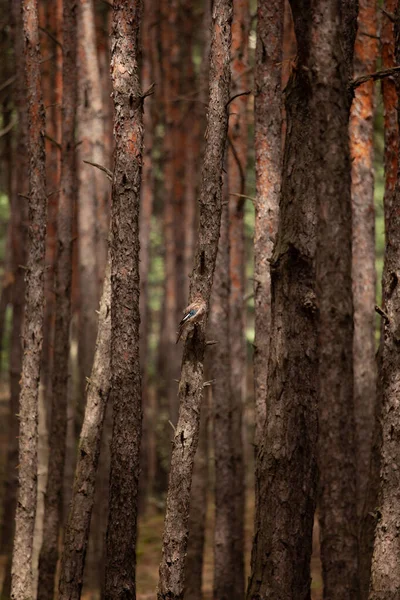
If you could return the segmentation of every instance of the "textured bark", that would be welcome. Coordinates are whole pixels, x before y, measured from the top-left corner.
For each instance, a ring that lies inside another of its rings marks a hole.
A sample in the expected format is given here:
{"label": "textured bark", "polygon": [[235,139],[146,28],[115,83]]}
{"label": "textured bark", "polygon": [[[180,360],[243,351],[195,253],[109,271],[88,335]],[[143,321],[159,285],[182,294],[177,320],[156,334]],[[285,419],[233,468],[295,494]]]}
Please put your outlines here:
{"label": "textured bark", "polygon": [[[398,515],[399,487],[398,463],[400,455],[400,447],[397,432],[399,425],[398,407],[400,362],[399,343],[399,318],[400,296],[398,267],[400,255],[399,221],[400,193],[400,175],[399,171],[387,221],[385,258],[382,282],[383,303],[387,318],[382,325],[383,331],[381,346],[380,374],[380,383],[382,387],[382,436],[380,478],[380,486],[374,547],[372,563],[369,600],[395,599],[398,595],[400,587],[400,572],[396,558],[398,551]],[[400,6],[396,7],[395,38],[395,54],[397,65],[400,58]],[[396,80],[397,93],[400,94],[400,82]]]}
{"label": "textured bark", "polygon": [[[183,599],[185,560],[188,536],[188,522],[190,507],[190,492],[194,461],[199,435],[200,408],[203,392],[203,368],[207,311],[204,317],[194,325],[193,333],[189,331],[185,341],[178,395],[180,403],[179,416],[173,442],[171,465],[163,541],[163,545],[158,592],[158,600],[179,600]],[[199,235],[190,288],[189,301],[200,298],[204,308],[208,308],[216,259],[221,215],[221,195],[223,159],[228,125],[227,104],[229,100],[232,4],[231,0],[217,0],[213,7],[213,29],[210,56],[210,94],[205,153],[199,197],[200,212]]]}
{"label": "textured bark", "polygon": [[215,468],[215,514],[214,537],[214,598],[221,600],[228,600],[236,597],[234,570],[240,568],[243,560],[235,564],[236,555],[234,546],[236,497],[232,490],[241,483],[235,478],[234,448],[233,425],[231,382],[230,341],[229,335],[230,289],[229,260],[230,256],[229,231],[229,208],[227,202],[222,209],[219,244],[213,283],[209,324],[209,331],[215,344],[208,349],[209,373],[212,382],[213,433]]}
{"label": "textured bark", "polygon": [[46,205],[44,136],[45,120],[41,89],[39,36],[38,31],[38,6],[36,0],[26,0],[22,2],[27,94],[27,106],[29,129],[28,145],[30,158],[29,181],[29,244],[26,280],[25,318],[23,336],[23,352],[19,415],[20,419],[19,446],[19,484],[12,566],[11,596],[15,600],[22,600],[33,597],[32,564],[32,553],[37,491],[37,444],[38,400],[41,354],[43,336],[44,268],[46,224]]}
{"label": "textured bark", "polygon": [[196,454],[192,481],[189,526],[189,536],[185,567],[185,586],[184,595],[187,599],[194,600],[203,600],[202,589],[203,561],[205,541],[205,533],[207,509],[207,497],[209,477],[209,468],[208,464],[209,458],[209,417],[210,407],[209,394],[205,394],[202,406],[200,423],[199,442]]}
{"label": "textured bark", "polygon": [[114,4],[112,51],[112,66],[113,92],[115,112],[114,131],[116,145],[112,192],[111,241],[111,303],[112,307],[111,324],[111,365],[113,416],[113,430],[111,448],[111,464],[108,525],[107,534],[105,598],[135,598],[135,562],[138,483],[140,467],[141,416],[141,395],[139,349],[139,214],[143,140],[143,98],[139,83],[140,32],[142,1],[133,3],[128,0],[117,0]]}
{"label": "textured bark", "polygon": [[77,40],[76,27],[77,20],[75,0],[68,0],[63,3],[63,65],[62,140],[61,187],[59,202],[57,222],[57,242],[58,246],[55,281],[56,309],[54,339],[54,361],[52,377],[52,403],[51,426],[49,437],[49,446],[51,450],[49,457],[48,475],[45,499],[43,540],[39,560],[38,598],[42,600],[51,600],[54,594],[56,568],[58,560],[58,545],[59,529],[62,522],[62,495],[66,445],[69,350],[69,333],[71,314],[71,303],[73,214],[76,190],[75,173],[75,135],[77,92],[76,65],[76,44]]}
{"label": "textured bark", "polygon": [[[244,198],[234,194],[245,194],[245,178],[247,162],[248,132],[247,111],[248,95],[237,97],[230,105],[228,163],[229,221],[230,262],[229,269],[231,282],[229,304],[229,340],[230,348],[232,409],[232,435],[234,442],[232,446],[234,476],[235,484],[232,489],[234,508],[231,529],[234,567],[231,572],[232,586],[230,596],[233,600],[242,599],[244,594],[244,525],[245,487],[243,447],[243,409],[246,386],[245,289]],[[231,64],[232,72],[232,96],[243,91],[247,91],[248,81],[248,46],[249,24],[249,0],[239,0],[233,4]]]}
{"label": "textured bark", "polygon": [[255,443],[257,448],[261,441],[266,417],[267,371],[269,351],[271,308],[270,262],[278,224],[279,199],[281,176],[281,151],[282,105],[281,87],[282,69],[279,65],[282,61],[283,23],[283,11],[280,0],[273,2],[260,2],[258,8],[255,85],[255,140],[256,188],[254,247],[254,293],[255,315],[254,364],[255,416]]}
{"label": "textured bark", "polygon": [[[190,511],[188,527],[189,535],[185,568],[185,597],[194,600],[202,600],[202,588],[207,507],[209,483],[209,435],[210,401],[212,390],[212,385],[203,398],[200,421],[199,442],[195,458],[191,490]],[[196,80],[200,102],[196,103],[187,113],[187,139],[188,153],[186,165],[186,221],[185,232],[186,236],[185,255],[188,282],[193,259],[195,236],[195,232],[190,232],[193,225],[191,219],[196,217],[196,204],[194,204],[194,215],[191,214],[191,203],[195,202],[199,179],[195,174],[197,169],[197,158],[204,149],[204,131],[206,124],[205,106],[207,99],[208,75],[208,59],[210,48],[212,8],[211,1],[207,0],[205,4],[202,19],[202,66],[201,71]],[[206,380],[212,380],[209,375],[210,357],[209,353],[204,366]],[[191,123],[193,109],[196,116],[196,124]]]}
{"label": "textured bark", "polygon": [[[398,130],[397,107],[397,95],[395,81],[393,77],[387,77],[382,80],[382,93],[384,109],[384,136],[385,148],[384,152],[385,182],[384,202],[385,226],[385,231],[388,231],[389,227],[388,219],[391,213],[391,204],[397,180],[398,162]],[[386,69],[396,66],[394,40],[394,23],[388,18],[383,17],[381,32],[381,47],[382,67]],[[384,7],[391,14],[395,14],[398,6],[398,0],[385,0]]]}
{"label": "textured bark", "polygon": [[352,97],[348,87],[353,67],[353,47],[357,25],[357,7],[355,2],[343,3],[339,0],[327,4],[322,0],[314,8],[314,19],[322,25],[314,29],[314,42],[311,49],[311,64],[314,80],[315,181],[317,192],[318,230],[318,244],[316,258],[317,293],[319,312],[319,454],[320,489],[319,505],[321,552],[325,599],[357,599],[359,592],[358,569],[358,541],[353,391],[353,309],[351,272],[352,246],[351,168],[348,133],[349,117]]}
{"label": "textured bark", "polygon": [[[78,112],[78,138],[81,143],[78,147],[79,196],[78,201],[79,263],[80,308],[79,347],[80,382],[80,397],[77,413],[77,436],[83,419],[86,381],[91,372],[97,332],[97,316],[95,311],[98,304],[99,294],[99,282],[102,278],[105,261],[103,255],[106,248],[106,233],[100,231],[101,220],[98,215],[104,211],[104,198],[108,196],[107,183],[103,173],[82,161],[88,160],[105,166],[105,156],[104,143],[105,133],[102,98],[102,87],[97,52],[93,0],[79,0],[78,45],[79,101]],[[103,244],[98,245],[100,236]]]}
{"label": "textured bark", "polygon": [[11,282],[11,299],[13,311],[10,344],[9,367],[10,406],[7,429],[8,433],[3,506],[0,553],[7,556],[4,568],[4,577],[1,597],[9,598],[11,586],[11,559],[13,543],[18,481],[18,435],[19,427],[18,420],[21,370],[22,364],[22,348],[21,339],[25,297],[24,269],[20,266],[26,264],[26,239],[27,201],[18,194],[28,195],[27,180],[17,175],[28,171],[27,140],[27,130],[26,99],[24,69],[24,42],[22,32],[22,18],[19,6],[14,2],[11,7],[13,39],[15,62],[16,81],[13,93],[14,104],[18,115],[18,125],[15,149],[12,155],[12,163],[15,169],[12,175],[12,194],[10,198],[11,256],[12,275]]}
{"label": "textured bark", "polygon": [[[309,75],[311,40],[312,12],[307,2],[292,1],[298,49],[297,67],[293,70],[286,89],[287,134],[285,145],[277,238],[271,262],[271,337],[267,384],[267,419],[264,434],[258,448],[257,463],[255,531],[252,553],[251,574],[247,595],[248,600],[292,600],[306,600],[310,598],[310,562],[312,547],[312,531],[317,492],[317,447],[317,313],[315,287],[316,213],[315,183],[313,173],[313,146],[314,116],[312,110],[312,81]],[[277,143],[272,137],[270,144]]]}
{"label": "textured bark", "polygon": [[[381,338],[378,362],[379,375],[375,414],[375,427],[366,500],[363,512],[363,520],[361,525],[360,546],[360,575],[361,597],[364,600],[368,598],[375,530],[378,514],[377,508],[379,500],[381,450],[382,438],[382,423],[381,419],[382,401],[382,358],[384,343],[384,336],[381,328]],[[385,231],[388,232],[393,196],[397,178],[398,152],[397,94],[394,79],[385,77],[382,81],[382,90],[384,110],[384,159],[385,181],[384,204]],[[394,24],[390,19],[383,17],[381,32],[381,46],[382,68],[390,68],[395,65],[394,46]],[[383,8],[392,14],[396,13],[398,0],[386,0]],[[383,288],[383,307],[385,304],[385,292]]]}
{"label": "textured bark", "polygon": [[[352,250],[352,268],[354,311],[354,338],[353,345],[354,367],[354,404],[356,428],[357,469],[357,502],[358,516],[362,514],[368,480],[376,394],[375,325],[375,303],[376,283],[375,260],[375,220],[374,197],[373,153],[374,81],[369,81],[356,89],[352,107],[350,123],[350,148],[352,159],[352,211],[353,227]],[[375,71],[378,45],[377,38],[377,0],[360,0],[359,9],[359,27],[355,44],[354,71],[355,77]]]}
{"label": "textured bark", "polygon": [[59,600],[79,600],[81,593],[86,552],[88,544],[91,516],[93,508],[97,468],[99,461],[101,442],[105,412],[110,391],[110,346],[111,324],[111,286],[110,275],[111,265],[108,264],[105,276],[103,292],[100,308],[99,323],[94,362],[89,384],[85,414],[79,445],[78,459],[76,468],[73,492],[64,541],[64,550],[62,555],[60,576],[59,595]]}

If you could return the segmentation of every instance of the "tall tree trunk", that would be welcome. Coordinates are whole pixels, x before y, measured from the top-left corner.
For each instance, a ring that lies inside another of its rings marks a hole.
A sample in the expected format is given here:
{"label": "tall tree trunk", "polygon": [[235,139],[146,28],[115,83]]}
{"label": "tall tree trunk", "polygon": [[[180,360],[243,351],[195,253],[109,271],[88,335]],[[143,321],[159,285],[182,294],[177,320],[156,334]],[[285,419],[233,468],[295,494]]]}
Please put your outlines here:
{"label": "tall tree trunk", "polygon": [[[230,597],[234,600],[243,599],[244,589],[244,520],[245,498],[245,479],[243,449],[243,407],[245,398],[246,382],[245,296],[244,198],[235,194],[245,194],[245,179],[247,162],[248,130],[247,114],[248,96],[244,95],[235,99],[230,106],[228,162],[229,222],[230,264],[229,269],[231,282],[229,304],[229,337],[231,372],[232,416],[231,431],[234,442],[232,446],[234,475],[235,483],[230,493],[234,496],[234,503],[231,528],[234,567],[231,572],[232,586]],[[247,85],[249,18],[249,0],[239,0],[233,3],[232,40],[232,96],[246,90]]]}
{"label": "tall tree trunk", "polygon": [[140,448],[142,420],[139,351],[139,215],[143,138],[143,97],[139,83],[140,33],[142,4],[140,0],[134,3],[129,0],[115,0],[114,7],[112,50],[112,70],[115,117],[114,127],[116,146],[112,193],[111,240],[111,303],[112,307],[111,324],[111,368],[113,411],[113,430],[111,448],[111,463],[105,593],[106,600],[121,597],[134,599],[136,595],[135,570],[137,503],[140,462]]}
{"label": "tall tree trunk", "polygon": [[7,559],[4,569],[4,577],[1,597],[9,598],[11,588],[11,562],[15,523],[18,481],[18,437],[19,425],[18,420],[21,370],[22,366],[22,348],[21,339],[24,309],[25,284],[24,280],[25,272],[22,266],[26,264],[26,245],[27,235],[26,226],[27,214],[25,198],[28,192],[26,178],[20,178],[19,174],[28,171],[27,145],[28,141],[28,124],[26,110],[26,87],[24,71],[24,44],[22,30],[22,18],[19,5],[13,1],[11,5],[11,12],[16,79],[13,97],[18,119],[18,125],[15,148],[12,157],[13,170],[12,177],[12,194],[10,199],[11,217],[11,254],[12,276],[11,300],[13,309],[10,342],[9,367],[10,400],[8,424],[7,456],[5,470],[5,487],[2,518],[1,541],[1,555],[6,555]]}
{"label": "tall tree trunk", "polygon": [[230,57],[232,6],[231,0],[216,0],[213,9],[213,29],[210,56],[210,94],[205,152],[199,197],[200,217],[197,250],[191,280],[189,300],[196,303],[199,321],[195,322],[193,330],[190,325],[185,341],[178,395],[180,403],[179,416],[173,442],[170,474],[164,530],[162,555],[158,591],[158,600],[182,600],[184,591],[185,554],[187,548],[191,485],[194,461],[199,435],[200,410],[203,393],[203,368],[207,314],[217,253],[221,214],[221,195],[223,162],[228,123],[228,112],[230,77]]}
{"label": "tall tree trunk", "polygon": [[88,544],[90,524],[94,500],[96,476],[99,459],[102,433],[105,413],[108,398],[110,391],[110,346],[111,324],[111,285],[110,276],[111,264],[109,263],[106,270],[103,292],[100,308],[99,325],[94,362],[89,384],[85,416],[80,437],[78,457],[71,503],[64,539],[64,548],[61,561],[59,592],[59,600],[79,600],[81,593],[86,552]]}
{"label": "tall tree trunk", "polygon": [[200,422],[199,441],[195,459],[191,492],[189,527],[189,536],[185,568],[185,580],[184,597],[191,600],[203,600],[202,589],[205,538],[206,534],[207,500],[209,476],[209,432],[210,394],[206,393],[202,405]]}
{"label": "tall tree trunk", "polygon": [[[103,117],[102,90],[97,52],[93,0],[79,0],[78,43],[79,104],[78,109],[78,138],[81,143],[78,148],[78,163],[79,185],[78,213],[79,249],[80,322],[79,338],[80,391],[77,410],[77,436],[83,419],[86,381],[91,372],[96,339],[97,325],[96,309],[98,305],[100,272],[104,260],[98,251],[99,225],[101,221],[98,217],[99,210],[104,204],[103,196],[107,196],[107,183],[103,173],[82,161],[87,160],[105,166],[104,138],[105,132]],[[107,242],[104,238],[101,248],[103,253]]]}
{"label": "tall tree trunk", "polygon": [[52,379],[52,408],[49,444],[50,452],[45,500],[43,540],[39,561],[38,598],[42,600],[53,599],[58,558],[58,542],[60,526],[62,522],[62,497],[66,444],[69,359],[69,334],[71,314],[72,250],[73,216],[76,190],[75,171],[75,135],[77,92],[76,66],[77,20],[75,0],[64,0],[63,9],[63,60],[62,141],[61,186],[58,210],[57,227],[58,252],[55,278],[56,308],[54,339],[54,361]]}
{"label": "tall tree trunk", "polygon": [[311,67],[314,74],[314,132],[315,182],[317,193],[318,227],[318,243],[316,259],[317,293],[319,312],[319,454],[320,489],[319,505],[321,552],[324,586],[324,598],[341,600],[357,598],[359,593],[358,568],[358,543],[353,388],[353,310],[351,270],[352,250],[351,164],[349,150],[348,129],[352,92],[349,88],[353,67],[353,51],[357,25],[357,3],[352,1],[342,5],[342,0],[327,3],[322,0],[315,5],[314,16],[316,24],[313,33],[314,42],[311,49]]}
{"label": "tall tree trunk", "polygon": [[[356,428],[357,472],[357,506],[359,518],[362,513],[368,480],[376,394],[375,327],[375,303],[376,283],[375,260],[375,221],[374,198],[373,155],[374,84],[372,80],[357,88],[352,106],[350,125],[350,147],[352,158],[352,211],[353,227],[352,250],[352,268],[354,311],[354,339],[353,343],[354,371],[354,404]],[[378,45],[377,38],[377,0],[359,0],[359,26],[355,45],[354,68],[354,76],[361,76],[375,71]]]}
{"label": "tall tree trunk", "polygon": [[[386,245],[382,286],[383,304],[386,317],[382,326],[381,356],[379,377],[382,388],[382,408],[381,412],[382,428],[382,436],[379,497],[377,505],[377,521],[373,554],[369,600],[383,600],[396,598],[400,587],[400,573],[398,562],[395,558],[398,550],[398,521],[399,479],[397,465],[400,454],[399,438],[395,434],[399,426],[398,407],[398,392],[400,365],[399,340],[399,319],[400,293],[398,275],[398,267],[400,256],[399,220],[400,194],[400,175],[398,170],[396,185],[391,200],[387,222]],[[395,27],[395,56],[397,65],[400,58],[400,7],[397,5]],[[396,80],[398,98],[400,94],[400,83]],[[400,107],[398,100],[397,111]]]}
{"label": "tall tree trunk", "polygon": [[234,543],[236,521],[235,504],[236,497],[232,491],[242,482],[236,480],[234,452],[234,444],[238,441],[233,439],[233,413],[231,387],[231,372],[229,326],[230,275],[229,270],[230,247],[229,240],[229,210],[226,193],[224,193],[226,202],[222,209],[220,234],[211,300],[209,331],[215,344],[209,348],[209,375],[212,382],[213,431],[215,466],[215,514],[214,537],[214,597],[223,600],[236,598],[234,570],[240,569],[241,563],[237,564]]}
{"label": "tall tree trunk", "polygon": [[41,355],[43,337],[44,271],[46,220],[47,203],[46,198],[45,156],[44,147],[45,116],[42,100],[40,68],[40,56],[38,22],[38,0],[24,0],[22,4],[23,18],[23,35],[25,47],[25,57],[29,132],[28,143],[30,160],[29,179],[29,245],[26,278],[26,302],[23,338],[23,352],[19,414],[20,420],[19,443],[19,484],[12,566],[11,596],[15,600],[23,600],[28,597],[33,598],[32,561],[33,538],[36,508],[37,484],[38,399]]}
{"label": "tall tree trunk", "polygon": [[[184,254],[185,239],[184,220],[184,203],[185,151],[185,134],[182,117],[184,105],[180,97],[183,93],[182,82],[188,55],[184,56],[181,39],[182,34],[182,3],[178,0],[161,0],[161,40],[162,96],[165,131],[163,140],[164,196],[165,284],[165,324],[163,368],[165,392],[168,404],[169,419],[175,425],[178,414],[178,405],[176,380],[179,375],[179,355],[175,346],[176,336],[176,326],[184,306],[185,273]],[[170,444],[166,449],[168,462],[170,458]],[[170,426],[167,421],[166,426],[170,434]]]}
{"label": "tall tree trunk", "polygon": [[[140,510],[145,507],[149,488],[152,483],[149,479],[149,447],[152,443],[154,425],[150,421],[150,411],[148,388],[148,376],[149,372],[148,363],[149,309],[149,292],[148,281],[150,273],[150,236],[155,187],[154,165],[152,160],[154,132],[154,113],[152,97],[149,97],[144,111],[144,150],[139,230],[140,235],[140,351],[142,390],[143,424],[142,449],[141,453]],[[145,3],[144,8],[142,38],[143,51],[142,68],[142,85],[144,90],[149,89],[153,82],[154,41],[154,8],[152,3]]]}
{"label": "tall tree trunk", "polygon": [[[271,307],[270,348],[267,378],[267,417],[265,430],[258,447],[257,460],[255,535],[253,543],[250,580],[247,595],[248,600],[274,599],[289,600],[296,598],[304,600],[310,597],[310,565],[313,523],[317,491],[317,325],[317,312],[315,288],[316,214],[315,184],[313,174],[313,144],[312,83],[309,73],[309,60],[311,45],[312,10],[306,1],[291,0],[298,48],[297,66],[293,70],[286,89],[287,134],[285,144],[277,237],[271,261]],[[279,140],[270,137],[269,146],[279,145]],[[260,26],[266,26],[268,22],[260,20]],[[261,53],[263,40],[258,41]],[[275,107],[280,101],[279,97],[275,99]]]}
{"label": "tall tree trunk", "polygon": [[283,11],[280,0],[274,2],[260,1],[258,6],[255,87],[255,141],[256,189],[254,244],[254,293],[255,315],[254,365],[255,418],[255,443],[257,449],[262,440],[266,416],[267,374],[271,320],[271,289],[270,262],[277,230],[282,157],[281,152],[282,106],[281,85],[282,69],[279,65],[282,61],[283,25]]}
{"label": "tall tree trunk", "polygon": [[[361,526],[360,545],[360,576],[361,600],[367,600],[369,591],[375,530],[378,514],[377,508],[379,499],[381,450],[382,438],[382,422],[381,418],[382,404],[382,383],[381,379],[384,336],[381,324],[381,337],[378,361],[378,369],[379,375],[375,414],[375,426],[369,476],[368,487]],[[385,231],[388,232],[392,204],[397,178],[398,152],[397,93],[394,79],[385,77],[382,81],[382,91],[384,110],[384,159],[385,181],[384,204]],[[390,68],[395,66],[394,39],[394,24],[390,19],[383,16],[381,32],[381,51],[383,68]],[[386,0],[384,4],[385,10],[392,14],[396,13],[398,0]],[[385,293],[383,289],[383,307],[385,304]]]}
{"label": "tall tree trunk", "polygon": [[[189,535],[185,568],[185,597],[195,600],[202,600],[202,589],[206,522],[208,501],[209,475],[209,436],[210,404],[212,391],[211,386],[203,399],[200,421],[199,441],[194,464],[191,492],[189,521],[188,525]],[[206,124],[205,108],[207,99],[208,77],[208,59],[210,50],[212,9],[210,0],[206,0],[204,7],[204,12],[202,18],[202,68],[196,79],[194,73],[190,74],[195,80],[192,86],[188,84],[188,89],[192,89],[197,82],[198,99],[201,101],[194,104],[194,113],[196,117],[196,125],[191,122],[193,118],[192,105],[187,112],[187,139],[188,153],[186,165],[186,211],[185,215],[186,221],[185,229],[186,239],[185,247],[186,275],[188,283],[193,260],[195,233],[192,229],[196,220],[196,196],[200,178],[196,176],[198,156],[204,151],[204,131]],[[213,379],[208,375],[210,368],[211,360],[209,355],[205,365],[206,379]],[[185,17],[193,19],[193,12]]]}

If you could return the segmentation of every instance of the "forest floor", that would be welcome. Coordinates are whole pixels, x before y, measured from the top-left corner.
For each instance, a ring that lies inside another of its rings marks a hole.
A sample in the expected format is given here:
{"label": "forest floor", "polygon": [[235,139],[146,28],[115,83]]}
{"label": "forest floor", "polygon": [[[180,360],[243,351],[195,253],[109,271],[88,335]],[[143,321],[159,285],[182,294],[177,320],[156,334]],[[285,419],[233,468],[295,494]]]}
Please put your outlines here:
{"label": "forest floor", "polygon": [[[161,554],[164,514],[162,510],[154,508],[150,504],[144,515],[139,517],[137,559],[137,600],[155,600],[158,580],[158,570]],[[208,503],[206,530],[205,555],[203,574],[203,600],[212,600],[213,572],[213,553],[214,505],[211,499]],[[312,600],[322,600],[321,567],[319,557],[319,527],[316,519],[314,530],[314,551],[312,559]],[[248,488],[245,521],[245,551],[246,579],[249,574],[250,558],[253,532],[254,506],[254,497]],[[4,450],[7,434],[7,395],[3,393],[0,385],[0,448]],[[90,593],[84,586],[83,600],[99,600],[99,592]],[[3,483],[4,474],[5,452],[0,452],[0,479]],[[0,587],[2,582],[4,574],[5,556],[0,556]],[[0,500],[5,489],[1,486]],[[0,502],[0,518],[2,503]]]}
{"label": "forest floor", "polygon": [[[164,514],[148,514],[142,518],[139,526],[138,537],[137,570],[137,600],[154,600],[158,579],[158,570],[161,554],[161,544]],[[208,507],[204,565],[203,570],[203,600],[212,600],[213,572],[213,517],[214,507],[210,501]],[[314,529],[314,551],[312,561],[312,600],[322,600],[321,567],[319,557],[319,546],[318,542],[319,530],[317,520]],[[253,499],[249,497],[246,508],[245,533],[246,559],[246,581],[249,574],[250,558],[253,531],[254,503]]]}

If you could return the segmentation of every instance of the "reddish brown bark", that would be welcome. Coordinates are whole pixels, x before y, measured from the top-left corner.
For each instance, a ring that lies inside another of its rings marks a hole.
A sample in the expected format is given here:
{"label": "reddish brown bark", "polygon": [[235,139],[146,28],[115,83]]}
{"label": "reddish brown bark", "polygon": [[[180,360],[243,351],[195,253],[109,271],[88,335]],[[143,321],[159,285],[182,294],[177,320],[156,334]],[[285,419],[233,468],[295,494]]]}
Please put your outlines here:
{"label": "reddish brown bark", "polygon": [[46,204],[44,135],[45,121],[41,88],[39,36],[38,29],[38,5],[36,0],[26,0],[22,3],[27,95],[27,106],[29,129],[28,145],[30,158],[29,181],[29,245],[26,278],[26,305],[23,338],[24,352],[22,362],[21,388],[19,413],[20,419],[19,446],[19,484],[12,566],[12,577],[11,596],[16,600],[22,600],[33,595],[32,566],[32,552],[37,490],[37,440],[38,398],[43,330],[45,236],[46,232]]}
{"label": "reddish brown bark", "polygon": [[255,418],[255,442],[257,448],[261,441],[266,417],[267,371],[269,350],[271,298],[270,263],[277,229],[281,172],[281,146],[282,108],[281,85],[282,70],[279,65],[282,61],[283,17],[281,2],[260,2],[258,10],[255,84],[256,88],[255,101],[255,150],[256,172],[256,192],[254,246],[254,287],[255,321],[254,358]]}
{"label": "reddish brown bark", "polygon": [[[255,533],[252,552],[251,573],[247,595],[248,600],[286,600],[310,598],[310,562],[312,547],[312,531],[317,492],[317,436],[318,432],[317,411],[317,312],[315,288],[316,212],[313,148],[314,115],[312,111],[312,81],[309,76],[311,41],[312,12],[308,2],[293,0],[291,4],[293,13],[298,49],[297,67],[293,70],[286,89],[286,107],[287,129],[284,154],[278,231],[271,262],[271,316],[270,345],[267,382],[267,419],[263,437],[258,448],[257,463]],[[258,41],[261,58],[268,58],[262,52],[262,44],[267,22],[260,20],[261,30]],[[283,10],[283,6],[276,3],[275,11]],[[276,144],[276,139],[270,138],[269,146]]]}
{"label": "reddish brown bark", "polygon": [[313,93],[315,182],[317,193],[318,227],[318,242],[316,260],[317,294],[319,311],[319,458],[320,488],[319,504],[321,555],[324,585],[324,598],[331,600],[355,599],[359,593],[358,566],[358,542],[353,388],[353,308],[351,271],[352,255],[351,245],[352,239],[351,169],[349,150],[348,129],[352,95],[349,85],[353,68],[353,49],[357,26],[357,3],[352,1],[342,6],[341,0],[336,0],[328,5],[322,0],[314,7],[315,26],[313,32],[310,66],[314,74]]}
{"label": "reddish brown bark", "polygon": [[[354,402],[356,429],[357,466],[357,493],[358,515],[362,513],[368,479],[376,394],[375,329],[375,301],[376,283],[375,260],[375,221],[374,198],[373,153],[374,81],[369,81],[356,89],[352,107],[350,123],[350,138],[352,161],[352,215],[353,221],[352,256],[352,269],[354,312],[354,339],[353,344],[354,366]],[[376,71],[377,45],[377,0],[359,0],[359,27],[355,44],[354,71],[355,77]]]}
{"label": "reddish brown bark", "polygon": [[99,459],[102,433],[106,407],[110,390],[110,344],[111,322],[111,288],[110,275],[111,265],[109,265],[106,272],[100,311],[98,332],[94,362],[89,384],[85,416],[80,437],[78,457],[71,503],[64,539],[64,547],[61,563],[59,593],[59,600],[79,600],[81,593],[86,553],[88,544],[90,524],[94,500],[96,476]]}
{"label": "reddish brown bark", "polygon": [[[399,224],[400,188],[400,179],[398,171],[394,192],[390,197],[390,208],[385,205],[386,227],[386,243],[382,284],[383,304],[386,316],[382,325],[381,353],[379,367],[379,378],[382,391],[381,424],[382,441],[380,451],[381,460],[380,467],[380,488],[376,511],[377,520],[372,563],[369,600],[388,600],[397,597],[400,585],[400,573],[395,556],[398,546],[398,515],[399,487],[398,464],[400,449],[398,437],[395,433],[399,428],[398,405],[400,358],[398,345],[399,335],[399,291],[398,268],[400,253]],[[397,64],[400,59],[400,6],[395,7],[396,20],[394,29],[395,37],[394,53]],[[390,193],[390,170],[386,175],[389,187],[386,193]],[[400,84],[396,79],[396,86],[398,97],[400,93]],[[400,106],[398,101],[397,110]]]}
{"label": "reddish brown bark", "polygon": [[213,7],[213,29],[210,56],[210,94],[205,154],[199,198],[200,214],[198,243],[191,281],[189,301],[199,301],[203,316],[186,335],[178,394],[180,403],[179,416],[173,442],[171,465],[163,541],[163,551],[160,568],[158,600],[182,600],[184,591],[184,575],[188,533],[188,522],[190,506],[190,492],[195,454],[198,442],[201,400],[203,393],[203,366],[205,343],[206,320],[216,259],[221,216],[221,178],[228,123],[227,106],[229,101],[232,4],[231,0],[217,0]]}
{"label": "reddish brown bark", "polygon": [[[45,56],[55,56],[54,60],[44,62],[42,68],[42,78],[43,100],[46,112],[46,132],[49,137],[45,139],[46,165],[46,178],[48,198],[47,231],[46,235],[45,308],[45,318],[42,358],[41,377],[44,389],[47,428],[50,429],[51,409],[52,396],[51,391],[51,381],[53,361],[53,350],[55,311],[55,301],[54,284],[57,238],[57,212],[60,184],[61,151],[59,147],[54,141],[61,142],[62,72],[62,50],[61,46],[62,36],[62,6],[60,0],[53,5],[48,2],[40,2],[39,11],[40,24],[43,28],[41,32],[41,43],[42,51]],[[54,40],[60,41],[58,45]]]}
{"label": "reddish brown bark", "polygon": [[142,10],[142,1],[133,3],[128,0],[117,0],[114,4],[111,71],[113,81],[115,153],[112,193],[111,240],[111,307],[111,368],[113,411],[113,430],[111,448],[111,464],[105,584],[105,599],[135,598],[135,562],[138,483],[140,470],[141,412],[141,395],[139,349],[139,214],[143,140],[143,97],[139,83],[140,33]]}
{"label": "reddish brown bark", "polygon": [[45,600],[53,598],[58,557],[58,545],[59,529],[62,522],[62,495],[66,445],[69,350],[69,335],[71,311],[72,253],[73,211],[76,198],[75,163],[75,135],[77,92],[76,65],[76,47],[77,39],[76,26],[77,20],[75,0],[66,0],[63,5],[63,58],[62,141],[61,185],[58,210],[57,225],[57,257],[55,281],[56,309],[54,337],[54,360],[52,378],[52,403],[51,426],[49,437],[50,452],[45,500],[43,539],[39,562],[38,598]]}

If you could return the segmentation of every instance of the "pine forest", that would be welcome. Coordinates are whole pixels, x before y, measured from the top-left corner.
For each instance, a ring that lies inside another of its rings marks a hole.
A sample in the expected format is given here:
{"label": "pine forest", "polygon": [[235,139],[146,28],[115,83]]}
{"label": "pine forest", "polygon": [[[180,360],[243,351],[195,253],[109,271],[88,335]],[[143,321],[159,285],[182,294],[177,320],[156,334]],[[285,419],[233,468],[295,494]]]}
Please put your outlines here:
{"label": "pine forest", "polygon": [[0,0],[0,600],[400,600],[400,0]]}

